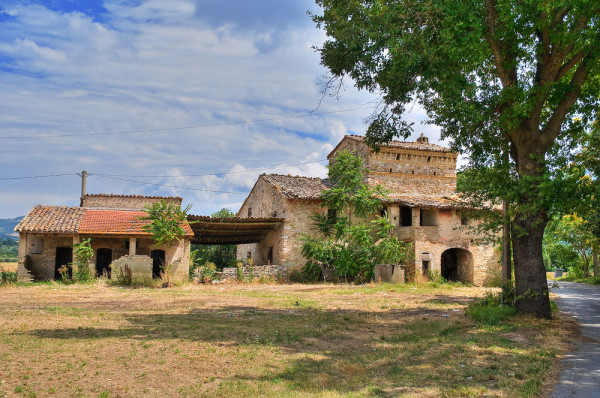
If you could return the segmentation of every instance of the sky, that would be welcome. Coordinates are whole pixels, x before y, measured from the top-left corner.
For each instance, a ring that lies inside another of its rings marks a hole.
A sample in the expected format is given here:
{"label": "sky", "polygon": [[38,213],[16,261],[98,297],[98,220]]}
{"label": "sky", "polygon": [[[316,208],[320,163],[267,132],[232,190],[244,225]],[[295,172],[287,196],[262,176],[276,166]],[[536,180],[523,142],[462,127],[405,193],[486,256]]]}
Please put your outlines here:
{"label": "sky", "polygon": [[[303,0],[97,0],[71,0],[19,1],[1,0],[0,11],[0,219],[25,215],[35,204],[79,206],[82,170],[88,171],[87,193],[181,196],[192,214],[208,215],[224,207],[237,212],[261,172],[326,177],[326,156],[346,134],[364,134],[378,97],[347,84],[338,98],[322,95],[322,82],[327,73],[313,47],[319,47],[327,37],[313,23],[306,11],[319,12],[313,1]],[[439,142],[439,128],[422,124],[427,115],[415,104],[405,118],[415,124],[411,141],[424,132],[432,142]]]}

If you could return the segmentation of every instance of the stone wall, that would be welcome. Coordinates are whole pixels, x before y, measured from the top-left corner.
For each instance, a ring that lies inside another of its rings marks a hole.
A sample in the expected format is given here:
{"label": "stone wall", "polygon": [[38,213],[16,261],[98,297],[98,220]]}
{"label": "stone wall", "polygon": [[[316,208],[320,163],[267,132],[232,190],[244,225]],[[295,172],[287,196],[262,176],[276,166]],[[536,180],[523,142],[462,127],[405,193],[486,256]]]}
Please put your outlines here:
{"label": "stone wall", "polygon": [[267,255],[271,246],[273,249],[273,264],[278,264],[290,268],[302,267],[307,261],[301,254],[302,243],[300,239],[303,234],[313,234],[317,232],[313,225],[312,216],[317,212],[327,211],[319,206],[320,201],[312,200],[286,199],[274,186],[259,178],[252,191],[238,213],[238,217],[247,217],[248,209],[252,207],[252,217],[270,217],[275,215],[284,219],[284,224],[272,231],[268,232],[263,240],[259,243],[238,245],[237,250],[237,259],[247,264],[247,256],[250,252],[255,265],[267,265]]}
{"label": "stone wall", "polygon": [[163,200],[181,207],[182,199],[177,197],[153,197],[129,195],[86,195],[82,198],[81,207],[92,208],[130,209],[141,210],[144,206],[159,202]]}
{"label": "stone wall", "polygon": [[[275,280],[284,280],[288,278],[288,267],[277,265],[266,265],[264,266],[245,266],[241,268],[244,276],[244,280],[250,280],[256,278],[267,278]],[[215,275],[216,279],[225,280],[234,280],[238,279],[238,268],[234,267],[225,267],[222,272],[217,272]]]}
{"label": "stone wall", "polygon": [[[457,210],[438,210],[438,226],[419,226],[418,209],[413,209],[413,222],[415,238],[413,243],[415,255],[415,266],[417,271],[421,270],[423,261],[429,261],[429,270],[441,272],[442,253],[450,249],[463,249],[468,251],[472,257],[468,271],[465,267],[459,271],[459,277],[466,282],[479,286],[486,284],[493,277],[500,265],[500,251],[495,248],[493,244],[479,242],[470,230],[461,224],[461,213]],[[463,258],[458,259],[464,263],[469,261]]]}
{"label": "stone wall", "polygon": [[[72,248],[73,244],[73,236],[45,236],[33,234],[20,234],[19,243],[19,252],[18,259],[20,266],[24,264],[26,255],[29,255],[31,260],[29,270],[36,280],[49,280],[54,279],[56,259],[56,248],[61,247]],[[41,253],[32,253],[32,243],[35,241],[39,242],[41,238]]]}
{"label": "stone wall", "polygon": [[[30,271],[36,280],[45,280],[54,279],[56,258],[56,251],[57,247],[73,248],[74,244],[90,236],[56,236],[25,234],[20,234],[19,247],[19,263],[24,264],[25,256],[29,255],[31,260]],[[184,239],[176,245],[169,248],[165,246],[155,246],[153,241],[148,238],[138,238],[137,254],[149,256],[151,250],[156,249],[165,250],[165,259],[173,265],[172,271],[174,276],[187,278],[189,270],[190,242]],[[92,272],[96,273],[96,256],[99,248],[112,249],[112,260],[114,261],[130,254],[126,246],[129,241],[129,237],[116,238],[100,237],[92,237],[92,248],[95,254],[90,260],[89,266]],[[42,248],[42,253],[32,253],[32,243],[35,239],[38,243],[41,238]],[[75,254],[72,262],[78,261]]]}

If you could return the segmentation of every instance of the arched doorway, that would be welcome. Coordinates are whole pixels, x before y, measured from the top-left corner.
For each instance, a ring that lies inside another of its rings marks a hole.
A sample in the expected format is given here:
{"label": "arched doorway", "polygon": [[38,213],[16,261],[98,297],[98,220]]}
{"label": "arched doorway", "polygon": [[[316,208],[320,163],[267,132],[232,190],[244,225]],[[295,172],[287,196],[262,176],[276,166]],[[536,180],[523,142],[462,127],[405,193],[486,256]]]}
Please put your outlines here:
{"label": "arched doorway", "polygon": [[97,250],[96,261],[96,275],[101,276],[106,275],[110,280],[111,274],[110,264],[112,263],[112,249],[108,248],[100,248]]}
{"label": "arched doorway", "polygon": [[462,282],[473,283],[474,279],[473,274],[473,258],[471,252],[465,249],[453,248],[443,252],[441,258],[441,273],[442,277],[449,281],[458,281]]}
{"label": "arched doorway", "polygon": [[151,257],[153,261],[153,265],[152,274],[153,278],[157,279],[161,277],[160,275],[162,270],[165,263],[166,256],[165,255],[165,251],[163,250],[152,250],[150,254],[150,258]]}

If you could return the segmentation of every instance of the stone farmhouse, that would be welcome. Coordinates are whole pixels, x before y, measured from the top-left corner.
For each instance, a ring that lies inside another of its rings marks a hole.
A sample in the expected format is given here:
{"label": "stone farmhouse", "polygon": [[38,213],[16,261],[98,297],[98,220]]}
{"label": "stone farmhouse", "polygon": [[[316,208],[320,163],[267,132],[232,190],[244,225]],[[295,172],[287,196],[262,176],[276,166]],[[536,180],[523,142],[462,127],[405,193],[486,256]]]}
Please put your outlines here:
{"label": "stone farmhouse", "polygon": [[164,246],[156,246],[150,234],[142,228],[148,221],[139,218],[148,214],[142,208],[162,200],[181,206],[182,198],[176,197],[93,194],[82,195],[80,207],[36,205],[14,229],[19,233],[18,270],[18,281],[43,280],[56,279],[60,277],[59,268],[74,262],[73,245],[90,237],[94,255],[89,265],[92,271],[99,275],[111,276],[111,267],[128,265],[135,274],[158,278],[161,265],[167,262],[173,264],[172,273],[174,278],[187,278],[189,269],[191,228],[187,222],[183,226],[186,233],[177,244],[170,247]]}
{"label": "stone farmhouse", "polygon": [[[371,150],[361,136],[347,135],[328,156],[330,165],[341,151],[347,150],[361,157],[368,172],[367,184],[381,184],[389,193],[380,214],[386,214],[395,227],[393,232],[401,240],[411,244],[414,251],[415,270],[424,274],[437,270],[445,279],[483,285],[499,272],[500,251],[495,249],[492,244],[480,242],[467,226],[478,221],[467,218],[468,208],[460,200],[456,192],[456,166],[457,154],[445,147],[433,144],[423,135],[414,142],[393,141],[381,147],[379,153]],[[327,212],[320,204],[319,194],[328,187],[328,179],[272,174],[263,174],[259,178],[237,214],[238,217],[268,217],[284,219],[279,226],[265,234],[264,238],[258,243],[238,245],[237,256],[239,260],[253,259],[256,264],[277,264],[290,268],[303,266],[306,262],[301,253],[301,242],[299,238],[304,234],[316,233],[311,217],[317,212]]]}

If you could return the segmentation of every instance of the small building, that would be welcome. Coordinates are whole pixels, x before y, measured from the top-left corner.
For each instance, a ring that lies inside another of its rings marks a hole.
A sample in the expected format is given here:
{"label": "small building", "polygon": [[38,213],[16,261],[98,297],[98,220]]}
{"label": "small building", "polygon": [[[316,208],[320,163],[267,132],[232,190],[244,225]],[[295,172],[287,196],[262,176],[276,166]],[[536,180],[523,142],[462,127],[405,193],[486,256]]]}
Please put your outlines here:
{"label": "small building", "polygon": [[149,221],[140,219],[148,214],[143,210],[144,206],[164,200],[181,207],[182,198],[176,197],[92,194],[82,196],[81,207],[36,205],[14,229],[19,233],[18,275],[20,280],[48,280],[60,278],[59,268],[74,263],[73,246],[85,239],[90,238],[94,254],[89,265],[94,274],[111,277],[111,264],[128,264],[135,274],[151,277],[159,277],[162,264],[168,263],[172,264],[172,275],[176,278],[187,278],[189,270],[190,246],[190,239],[193,233],[187,221],[182,226],[186,232],[177,244],[170,247],[156,245],[150,233],[142,229]]}
{"label": "small building", "polygon": [[[340,152],[347,150],[362,158],[365,167],[368,171],[367,183],[371,185],[379,184],[389,192],[381,212],[386,215],[394,226],[393,232],[400,240],[411,244],[414,251],[415,271],[425,274],[437,270],[445,279],[483,285],[499,271],[500,252],[490,243],[484,243],[468,226],[478,222],[467,217],[469,209],[456,193],[456,166],[457,154],[445,147],[429,143],[424,134],[415,142],[393,141],[380,147],[378,152],[372,150],[364,141],[363,136],[347,135],[328,156],[329,164],[333,163]],[[320,206],[319,194],[330,185],[327,179],[271,174],[263,174],[259,178],[237,214],[238,217],[280,217],[284,221],[279,227],[267,233],[259,243],[238,245],[237,259],[242,260],[253,258],[256,264],[277,264],[293,268],[304,266],[306,260],[301,253],[301,235],[318,233],[311,218],[317,212],[322,213],[328,211]]]}

